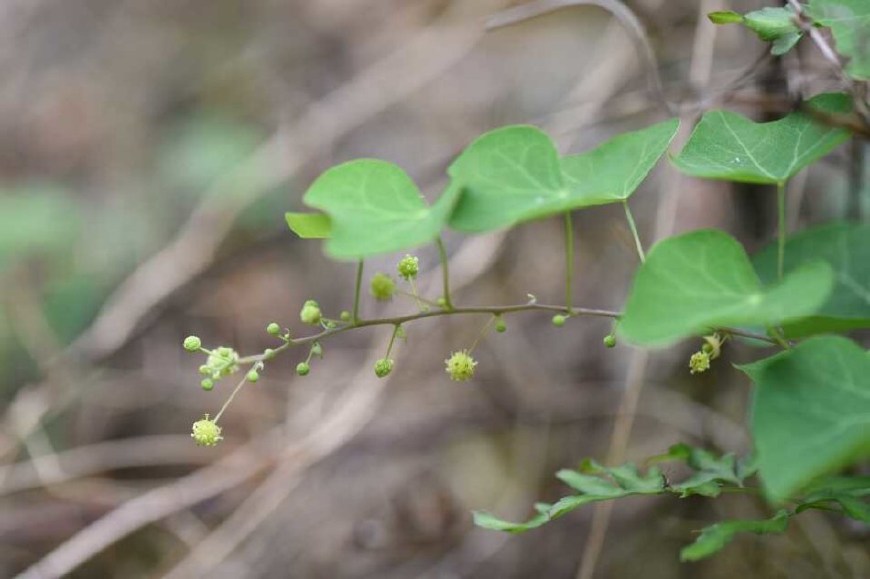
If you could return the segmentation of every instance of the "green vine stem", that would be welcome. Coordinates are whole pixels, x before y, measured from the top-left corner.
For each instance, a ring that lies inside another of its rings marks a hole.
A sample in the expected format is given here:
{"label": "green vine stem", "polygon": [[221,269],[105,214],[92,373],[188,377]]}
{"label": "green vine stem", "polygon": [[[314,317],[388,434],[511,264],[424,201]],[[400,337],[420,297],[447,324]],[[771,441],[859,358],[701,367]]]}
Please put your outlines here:
{"label": "green vine stem", "polygon": [[[362,320],[357,323],[326,329],[313,335],[288,339],[280,346],[272,350],[268,357],[264,354],[259,354],[242,357],[237,362],[243,364],[266,360],[290,347],[313,342],[354,329],[386,325],[401,325],[418,320],[451,315],[482,315],[501,316],[507,314],[531,311],[559,313],[567,313],[572,316],[589,316],[619,319],[622,313],[614,311],[601,309],[578,307],[567,308],[563,305],[540,304],[535,302],[514,305],[458,307],[451,310],[433,310],[400,316]],[[762,341],[779,346],[778,340],[766,335],[732,328],[718,328],[723,333]]]}
{"label": "green vine stem", "polygon": [[784,273],[784,263],[786,236],[786,181],[780,181],[777,186],[778,236],[777,271],[779,280],[782,280]]}
{"label": "green vine stem", "polygon": [[565,212],[564,217],[565,249],[566,268],[565,289],[565,300],[566,306],[565,310],[570,313],[572,310],[573,284],[574,246],[573,221],[570,212]]}
{"label": "green vine stem", "polygon": [[439,256],[442,268],[443,290],[443,297],[445,304],[445,308],[448,310],[454,310],[454,308],[450,294],[449,270],[448,263],[448,256],[441,236],[437,237],[435,242],[439,252]]}
{"label": "green vine stem", "polygon": [[361,289],[364,266],[364,260],[360,259],[358,263],[356,274],[352,315],[352,323],[354,326],[360,323],[359,313]]}
{"label": "green vine stem", "polygon": [[640,262],[645,264],[645,254],[639,236],[635,221],[632,214],[627,199],[622,202],[629,228],[633,237]]}

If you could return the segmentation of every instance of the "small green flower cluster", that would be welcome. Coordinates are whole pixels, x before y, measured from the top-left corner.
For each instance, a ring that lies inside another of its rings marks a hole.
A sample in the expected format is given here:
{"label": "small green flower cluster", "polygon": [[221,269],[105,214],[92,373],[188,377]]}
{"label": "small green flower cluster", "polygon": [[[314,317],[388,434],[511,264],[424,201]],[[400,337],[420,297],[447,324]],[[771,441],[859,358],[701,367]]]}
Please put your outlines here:
{"label": "small green flower cluster", "polygon": [[184,349],[189,352],[201,352],[207,354],[207,362],[199,367],[199,373],[204,376],[201,382],[201,387],[205,390],[210,390],[214,388],[215,382],[234,373],[239,369],[238,365],[239,355],[234,349],[226,346],[219,347],[213,350],[208,350],[202,347],[202,342],[198,336],[188,336],[183,343]]}
{"label": "small green flower cluster", "polygon": [[719,357],[724,339],[718,334],[713,334],[703,337],[704,343],[699,351],[692,354],[689,361],[690,374],[695,374],[705,372],[710,368],[712,360]]}

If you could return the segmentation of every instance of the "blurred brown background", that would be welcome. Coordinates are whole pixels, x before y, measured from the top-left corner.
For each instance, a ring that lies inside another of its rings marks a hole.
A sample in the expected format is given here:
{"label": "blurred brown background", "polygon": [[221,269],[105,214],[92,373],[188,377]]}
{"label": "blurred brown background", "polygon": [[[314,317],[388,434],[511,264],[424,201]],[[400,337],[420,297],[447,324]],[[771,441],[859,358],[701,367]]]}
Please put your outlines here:
{"label": "blurred brown background", "polygon": [[[325,357],[304,380],[292,371],[305,352],[292,351],[270,362],[256,385],[248,385],[221,421],[227,438],[218,448],[196,448],[188,434],[192,421],[219,408],[232,385],[227,380],[210,393],[199,389],[198,359],[180,348],[186,334],[253,354],[275,343],[263,330],[270,320],[297,327],[302,301],[315,297],[332,317],[351,304],[354,266],[326,259],[319,242],[298,240],[285,229],[283,211],[300,209],[304,189],[324,168],[355,157],[379,157],[402,165],[431,199],[444,186],[444,167],[477,134],[508,123],[533,123],[546,129],[565,151],[582,151],[617,133],[679,114],[685,133],[703,109],[725,106],[760,119],[776,118],[796,96],[836,87],[836,78],[808,42],[784,59],[765,58],[766,46],[740,27],[715,28],[704,16],[714,9],[752,10],[773,1],[632,0],[627,5],[647,31],[640,37],[599,5],[570,8],[486,33],[486,18],[512,5],[505,0],[213,0],[207,1],[9,0],[0,6],[0,524],[0,577],[12,576],[44,558],[41,575],[82,577],[505,578],[535,577],[762,578],[870,577],[868,532],[815,512],[800,516],[785,537],[742,537],[719,556],[692,566],[678,564],[678,551],[704,525],[726,517],[764,517],[767,507],[752,497],[624,499],[610,513],[590,506],[539,530],[515,537],[473,528],[469,511],[481,508],[515,520],[528,515],[535,500],[552,500],[566,491],[552,473],[588,457],[641,460],[680,440],[722,451],[746,452],[746,379],[729,365],[751,354],[732,346],[710,373],[690,378],[686,359],[697,343],[647,355],[625,346],[601,347],[611,322],[577,318],[558,330],[539,314],[511,317],[508,333],[488,336],[475,351],[480,363],[473,383],[452,383],[442,371],[445,356],[471,343],[485,320],[441,318],[408,326],[392,376],[379,382],[370,369],[389,339],[389,328],[350,332],[325,343]],[[446,235],[458,303],[521,303],[532,293],[545,302],[561,303],[563,262],[560,220],[545,220],[487,236]],[[645,245],[668,233],[712,225],[727,228],[754,250],[771,240],[771,191],[681,178],[664,160],[631,200]],[[620,310],[637,263],[620,207],[602,207],[577,214],[577,305]],[[791,227],[859,214],[866,199],[860,147],[846,148],[791,182]],[[425,295],[439,296],[438,254],[430,246],[419,251]],[[413,310],[413,302],[398,299],[386,307],[364,302],[365,315]],[[626,445],[613,435],[615,421],[636,415]],[[370,261],[366,272],[391,271],[398,255]],[[653,49],[654,70],[637,53],[638,42]]]}

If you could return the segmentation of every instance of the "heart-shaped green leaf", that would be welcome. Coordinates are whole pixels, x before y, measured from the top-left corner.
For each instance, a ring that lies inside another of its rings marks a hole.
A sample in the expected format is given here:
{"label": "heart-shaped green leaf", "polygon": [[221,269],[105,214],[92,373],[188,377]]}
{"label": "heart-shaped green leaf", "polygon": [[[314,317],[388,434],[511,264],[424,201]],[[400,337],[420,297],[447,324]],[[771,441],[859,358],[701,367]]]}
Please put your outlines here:
{"label": "heart-shaped green leaf", "polygon": [[759,472],[769,497],[775,501],[785,500],[802,489],[814,479],[844,467],[861,457],[870,455],[870,354],[846,337],[821,336],[812,338],[785,352],[741,367],[756,385],[752,409],[752,432],[757,454]]}
{"label": "heart-shaped green leaf", "polygon": [[868,31],[870,31],[870,3],[866,0],[811,0],[808,9],[811,16],[820,24],[830,27],[835,39],[837,52],[849,59],[845,71],[856,80],[870,80],[870,40],[868,40]]}
{"label": "heart-shaped green leaf", "polygon": [[532,126],[510,126],[486,133],[471,144],[450,167],[448,171],[455,186],[462,189],[462,196],[450,220],[450,226],[458,230],[480,232],[511,226],[520,222],[549,216],[580,208],[626,200],[631,195],[668,147],[677,130],[678,120],[672,119],[635,132],[623,134],[586,153],[560,158],[552,141],[545,133]]}
{"label": "heart-shaped green leaf", "polygon": [[408,249],[430,242],[438,236],[455,202],[458,190],[450,187],[432,207],[428,206],[411,178],[400,167],[384,161],[369,159],[360,159],[336,166],[326,171],[310,186],[303,199],[307,205],[322,210],[330,217],[331,234],[326,244],[327,253],[338,259],[353,259]]}
{"label": "heart-shaped green leaf", "polygon": [[[726,111],[712,111],[704,114],[681,153],[672,161],[683,172],[692,176],[752,183],[769,184],[783,183],[802,169],[829,153],[849,137],[848,131],[822,124],[810,114],[802,111],[794,112],[779,120],[765,123],[756,123],[738,114]],[[844,94],[824,94],[813,98],[805,105],[823,113],[844,113],[851,111],[851,101]]]}
{"label": "heart-shaped green leaf", "polygon": [[627,304],[619,325],[619,331],[628,341],[644,345],[665,345],[685,337],[709,332],[712,328],[745,325],[771,326],[812,314],[825,302],[833,286],[833,276],[830,266],[822,262],[809,263],[789,274],[780,284],[767,288],[763,287],[743,248],[735,239],[718,230],[700,230],[664,240],[654,246],[636,275]]}
{"label": "heart-shaped green leaf", "polygon": [[[805,336],[811,334],[860,328],[870,328],[870,241],[870,225],[838,223],[810,229],[789,238],[785,248],[785,272],[791,271],[807,261],[822,260],[829,264],[834,271],[835,285],[830,297],[812,317],[795,321],[785,326],[786,334],[791,337]],[[772,283],[777,277],[777,249],[775,243],[754,257],[753,262],[763,282]]]}
{"label": "heart-shaped green leaf", "polygon": [[289,228],[302,239],[320,239],[329,238],[331,231],[331,222],[327,215],[319,213],[302,213],[286,212],[285,218]]}
{"label": "heart-shaped green leaf", "polygon": [[561,164],[565,183],[572,201],[572,209],[582,207],[617,202],[628,199],[649,173],[667,149],[679,127],[679,119],[672,119],[637,131],[622,134],[585,153],[563,157]]}

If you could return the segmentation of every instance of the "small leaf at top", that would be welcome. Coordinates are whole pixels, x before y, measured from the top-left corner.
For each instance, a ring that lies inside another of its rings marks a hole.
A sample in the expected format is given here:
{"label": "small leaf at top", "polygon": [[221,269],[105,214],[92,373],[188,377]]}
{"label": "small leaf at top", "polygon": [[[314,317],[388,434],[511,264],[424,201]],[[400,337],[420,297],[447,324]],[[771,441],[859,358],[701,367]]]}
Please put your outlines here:
{"label": "small leaf at top", "polygon": [[866,0],[811,0],[808,9],[810,16],[819,24],[830,27],[836,42],[836,49],[838,53],[846,57],[848,61],[845,70],[853,78],[859,80],[870,80],[870,39],[868,39],[868,30],[870,30],[870,3]]}
{"label": "small leaf at top", "polygon": [[678,119],[672,119],[635,132],[622,134],[585,153],[561,158],[550,138],[537,128],[529,126],[509,126],[486,133],[471,144],[448,169],[454,185],[462,189],[462,195],[450,220],[451,227],[464,231],[486,231],[510,226],[520,222],[549,216],[580,208],[622,201],[630,196],[666,150],[678,127]]}
{"label": "small leaf at top", "polygon": [[[829,153],[850,137],[847,130],[823,125],[809,113],[801,111],[793,112],[781,119],[765,123],[757,123],[738,114],[726,111],[712,111],[704,114],[681,153],[672,161],[683,172],[692,176],[752,183],[769,184],[783,183],[802,169]],[[816,96],[805,105],[823,113],[842,113],[851,111],[851,101],[846,95],[831,93]]]}
{"label": "small leaf at top", "polygon": [[756,385],[752,407],[752,432],[757,454],[759,473],[767,493],[773,501],[782,501],[800,491],[815,478],[847,466],[861,457],[870,455],[870,354],[853,341],[838,336],[821,336],[808,339],[789,351],[740,367]]}
{"label": "small leaf at top", "polygon": [[712,12],[707,15],[708,19],[715,24],[720,25],[724,24],[739,23],[743,22],[743,16],[736,12],[728,10],[729,11],[718,11]]}
{"label": "small leaf at top", "polygon": [[782,282],[769,288],[763,287],[742,246],[726,233],[716,230],[701,230],[663,240],[652,248],[645,263],[638,269],[618,330],[627,341],[644,345],[666,345],[682,338],[708,332],[713,328],[746,325],[772,326],[813,314],[825,301],[834,285],[830,266],[822,262],[809,263],[784,278]]}
{"label": "small leaf at top", "polygon": [[320,213],[302,213],[286,212],[285,218],[289,228],[298,236],[305,239],[319,239],[330,237],[331,224],[328,216]]}
{"label": "small leaf at top", "polygon": [[[797,337],[820,333],[870,327],[870,228],[870,224],[833,223],[806,230],[788,238],[785,249],[784,270],[788,272],[809,261],[822,260],[830,265],[834,272],[835,286],[829,298],[813,316],[787,324],[784,328],[787,337]],[[777,277],[777,248],[775,242],[753,258],[753,263],[762,281],[772,283]]]}
{"label": "small leaf at top", "polygon": [[772,41],[801,31],[794,20],[795,15],[793,9],[789,6],[785,7],[767,7],[754,11],[745,14],[743,22],[746,26],[757,34],[761,40]]}
{"label": "small leaf at top", "polygon": [[737,533],[748,532],[758,534],[781,533],[787,529],[790,512],[781,509],[773,518],[762,520],[738,520],[726,521],[704,528],[701,534],[694,543],[682,549],[680,555],[681,561],[696,561],[713,555],[729,544]]}
{"label": "small leaf at top", "polygon": [[430,242],[438,236],[455,202],[458,191],[450,187],[432,207],[428,206],[411,178],[400,167],[384,161],[369,159],[360,159],[336,166],[326,171],[310,186],[303,199],[307,205],[322,210],[330,217],[331,233],[325,248],[334,258],[353,259],[412,248]]}

